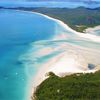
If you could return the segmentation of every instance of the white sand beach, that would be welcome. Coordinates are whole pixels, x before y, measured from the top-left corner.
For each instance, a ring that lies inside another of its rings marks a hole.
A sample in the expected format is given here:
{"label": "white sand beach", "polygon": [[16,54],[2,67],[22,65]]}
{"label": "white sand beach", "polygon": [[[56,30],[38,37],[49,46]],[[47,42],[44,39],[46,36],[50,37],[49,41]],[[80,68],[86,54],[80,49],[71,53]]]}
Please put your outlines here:
{"label": "white sand beach", "polygon": [[95,68],[91,70],[88,68],[88,64],[95,64],[93,65],[98,66],[99,64],[99,59],[96,58],[100,58],[100,52],[97,53],[99,54],[95,54],[96,51],[87,49],[86,48],[82,48],[77,46],[68,45],[68,44],[66,45],[65,43],[65,46],[61,46],[62,49],[69,49],[65,51],[66,52],[61,53],[58,55],[49,60],[47,63],[43,64],[43,67],[42,65],[38,73],[35,78],[35,82],[37,83],[33,84],[36,86],[40,84],[41,82],[47,78],[46,75],[46,73],[50,72],[54,72],[57,75],[61,77],[63,77],[63,76],[75,73],[87,73],[94,72],[99,69],[95,69]]}
{"label": "white sand beach", "polygon": [[100,30],[100,25],[97,26],[92,28],[91,27],[86,29],[85,32],[86,33],[93,33],[93,31],[98,30]]}
{"label": "white sand beach", "polygon": [[[61,44],[55,48],[50,47],[46,47],[46,45],[42,45],[46,48],[44,48],[34,53],[37,55],[40,55],[40,57],[50,54],[52,54],[52,53],[57,51],[64,50],[64,51],[55,56],[50,59],[45,63],[44,64],[40,64],[41,66],[41,67],[38,72],[35,78],[34,77],[34,82],[33,86],[32,95],[36,88],[41,82],[47,78],[48,78],[47,74],[48,72],[52,72],[61,77],[75,73],[89,73],[94,72],[100,69],[98,68],[100,67],[96,67],[98,66],[100,65],[100,51],[95,49],[87,48],[89,47],[84,47],[80,46],[67,43],[68,42],[64,43],[62,41],[62,44]],[[87,34],[77,32],[73,30],[67,25],[63,23],[63,22],[53,18],[49,17],[49,16],[38,13],[33,12],[33,13],[38,14],[47,18],[51,20],[53,20],[57,22],[57,23],[61,25],[67,30],[71,31],[78,39],[82,40],[86,39],[88,42],[88,40],[94,42],[100,43],[100,38],[98,36],[92,35],[87,33]],[[89,66],[90,65],[92,64],[94,67],[95,65],[95,68],[90,69]],[[54,37],[54,40],[60,40],[60,39],[59,35],[58,38],[56,37]],[[65,34],[61,35],[63,36],[60,35],[62,37],[66,39],[67,38]]]}
{"label": "white sand beach", "polygon": [[[36,79],[36,84],[38,84],[42,82],[46,77],[45,74],[51,71],[52,73],[53,71],[56,75],[61,76],[64,72],[64,76],[68,74],[69,73],[76,73],[93,72],[97,71],[95,69],[91,70],[89,70],[88,65],[90,63],[92,63],[96,65],[96,66],[99,65],[99,61],[97,61],[97,58],[100,58],[99,53],[100,55],[100,52],[96,53],[94,52],[98,52],[97,51],[85,48],[84,48],[77,46],[68,45],[68,44],[66,45],[62,44],[61,49],[65,49],[66,51],[62,53],[51,59],[45,64],[41,68],[38,73],[35,79]],[[99,42],[100,42],[100,38],[94,35],[81,33],[77,32],[73,30],[67,25],[62,22],[62,21],[55,19],[43,14],[37,13],[35,14],[38,14],[55,21],[61,25],[66,29],[70,31],[79,36],[80,39],[84,38],[89,39],[92,41]],[[49,47],[49,49],[41,51],[38,53],[44,54],[52,51],[53,53],[53,49],[50,49]]]}

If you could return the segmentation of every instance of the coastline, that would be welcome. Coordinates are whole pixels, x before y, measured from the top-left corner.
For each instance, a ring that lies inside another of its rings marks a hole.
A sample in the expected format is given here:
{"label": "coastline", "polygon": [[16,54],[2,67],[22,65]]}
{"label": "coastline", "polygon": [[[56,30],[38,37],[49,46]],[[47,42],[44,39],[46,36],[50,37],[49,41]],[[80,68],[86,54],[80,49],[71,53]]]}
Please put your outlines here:
{"label": "coastline", "polygon": [[[40,82],[39,82],[42,78],[43,81],[46,77],[45,74],[52,71],[53,72],[57,75],[62,77],[61,73],[65,73],[65,74],[64,76],[68,74],[66,73],[73,73],[71,74],[76,73],[83,73],[81,72],[85,73],[86,71],[86,73],[90,72],[94,72],[97,70],[92,69],[94,70],[89,70],[88,67],[88,62],[92,62],[93,60],[94,58],[95,60],[94,55],[96,55],[92,53],[96,51],[94,51],[90,50],[76,46],[66,45],[66,47],[70,49],[69,51],[65,51],[65,52],[60,54],[55,57],[54,57],[51,59],[45,64],[40,68],[38,74],[37,74],[35,79],[37,79],[36,84],[36,85],[42,83]],[[69,65],[68,68],[69,69],[65,69],[68,67],[65,67],[65,65]],[[42,77],[41,78],[40,77],[38,82],[38,80],[38,76]],[[86,56],[87,58],[84,59],[83,57]],[[80,60],[81,57],[83,61],[79,61]],[[80,68],[78,67],[80,64],[81,66]],[[88,54],[90,56],[88,59]],[[81,63],[75,62],[78,61]],[[77,52],[77,48],[79,49]],[[68,63],[66,62],[68,59]],[[69,67],[70,65],[71,67],[70,69]],[[82,56],[79,55],[83,54],[82,55]],[[75,68],[74,69],[74,70],[71,69]],[[43,79],[42,76],[42,74],[43,75]],[[98,63],[99,65],[99,60]],[[73,66],[75,65],[76,67]],[[63,64],[64,66],[62,66]],[[56,67],[57,66],[59,67]],[[59,69],[60,68],[62,69]]]}
{"label": "coastline", "polygon": [[[56,58],[49,59],[51,60],[48,62],[40,68],[35,78],[34,77],[35,83],[32,91],[32,95],[33,95],[35,91],[37,86],[47,78],[49,77],[46,75],[48,72],[53,72],[57,75],[61,77],[68,75],[70,75],[76,73],[91,73],[91,72],[93,73],[97,71],[98,70],[100,69],[96,67],[96,69],[90,70],[86,67],[88,66],[88,63],[85,63],[85,67],[87,68],[84,69],[85,68],[81,69],[77,69],[80,67],[77,67],[77,68],[73,70],[73,72],[67,70],[67,71],[64,72],[61,70],[62,66],[60,69],[60,65],[57,70],[57,66],[58,64],[62,65],[66,63],[64,63],[67,56],[65,57],[66,54],[60,54],[62,55],[57,55]],[[74,33],[80,37],[83,38],[91,40],[95,42],[99,42],[100,44],[100,38],[94,35],[89,34],[89,32],[87,32],[87,34],[82,33],[78,32],[76,32],[76,31],[72,29],[67,25],[61,21],[57,19],[49,17],[49,16],[39,13],[35,12],[27,12],[29,13],[34,13],[45,17],[51,20],[53,20],[57,22],[57,23],[61,25],[66,29]],[[64,65],[64,69],[62,70],[65,70],[66,69]],[[82,54],[84,50],[83,48],[83,51],[81,51]],[[73,68],[72,66],[71,71]],[[28,11],[24,11],[26,12]],[[75,51],[77,51],[76,49]],[[90,52],[89,50],[88,52]],[[86,51],[87,53],[87,50]],[[86,55],[87,57],[87,54]],[[90,57],[91,59],[91,56]]]}
{"label": "coastline", "polygon": [[[78,73],[91,73],[91,72],[93,73],[97,71],[98,70],[100,70],[99,67],[97,67],[91,70],[89,70],[88,65],[89,61],[90,62],[92,63],[93,61],[97,63],[97,62],[93,60],[97,58],[94,58],[95,54],[93,53],[96,51],[92,50],[88,50],[88,49],[77,46],[73,46],[69,44],[67,45],[66,46],[68,49],[69,47],[69,51],[65,51],[65,52],[60,54],[55,57],[54,57],[47,62],[42,66],[41,67],[38,72],[34,80],[35,80],[35,84],[33,85],[34,87],[33,86],[32,96],[36,90],[36,87],[40,85],[44,80],[48,78],[47,73],[52,72],[58,76],[60,77],[64,77],[64,76],[73,74]],[[62,48],[65,47],[65,44],[64,46],[60,47]],[[98,65],[96,66],[99,66],[99,62],[98,60]],[[85,58],[82,57],[86,56]],[[77,50],[78,48],[78,52]],[[74,57],[73,55],[74,53]],[[81,55],[82,53],[82,56]]]}
{"label": "coastline", "polygon": [[[66,31],[64,33],[61,31],[57,33],[62,33],[57,35],[59,37],[56,37],[56,35],[53,35],[53,39],[52,37],[51,40],[38,41],[35,43],[34,41],[32,48],[35,48],[35,45],[37,46],[41,46],[41,48],[36,49],[29,52],[30,59],[24,60],[23,58],[17,62],[17,63],[21,65],[25,64],[23,62],[26,62],[30,61],[29,63],[33,66],[36,64],[37,70],[35,72],[37,72],[33,75],[29,74],[32,78],[33,79],[29,78],[29,84],[25,83],[29,86],[26,87],[29,87],[26,91],[30,92],[25,95],[28,95],[28,98],[30,98],[32,94],[30,93],[33,93],[38,85],[48,77],[47,73],[49,72],[53,72],[54,73],[58,76],[62,77],[75,73],[89,73],[93,72],[93,73],[98,70],[99,70],[100,65],[99,61],[100,55],[100,51],[97,49],[100,49],[99,47],[97,48],[96,46],[99,46],[100,41],[99,43],[100,38],[98,38],[94,37],[96,35],[92,35],[93,37],[86,37],[88,36],[86,35],[81,35],[84,33],[80,33],[75,31],[61,21],[56,19],[50,18],[48,19],[53,20],[58,23],[56,24],[59,25],[62,29],[62,27],[69,32],[70,37],[65,36],[67,35]],[[28,71],[26,67],[28,67],[34,74],[34,71],[31,69],[35,67],[31,68],[27,62],[27,64],[25,67],[25,74],[28,78]],[[90,42],[90,45],[93,43],[93,47],[89,46],[91,47],[90,48],[86,45],[82,45],[87,43]],[[93,64],[93,68],[95,65],[95,68],[89,69],[89,64]],[[50,16],[42,15],[44,17],[48,18]],[[72,41],[68,42],[71,38]],[[80,45],[77,43],[78,41],[80,44]],[[32,47],[28,48],[30,50],[31,48]],[[31,59],[32,59],[32,63],[31,64]],[[30,13],[32,12],[28,12],[26,13]],[[36,14],[38,13],[33,12]],[[82,37],[86,36],[85,38]],[[64,41],[67,40],[68,38],[68,41]],[[34,56],[35,54],[36,56],[36,57]],[[27,58],[28,56],[25,56]],[[18,73],[15,74],[18,75]],[[22,84],[24,83],[22,82],[21,82]],[[41,17],[41,14],[39,14],[40,15]],[[40,44],[37,43],[39,42]],[[70,34],[71,32],[71,36]],[[27,55],[27,51],[26,54]],[[25,55],[21,55],[23,56]],[[20,61],[24,61],[22,62]],[[39,63],[37,64],[35,63]],[[34,76],[34,80],[33,78]],[[42,43],[43,42],[45,43]],[[73,43],[74,42],[76,43]],[[33,83],[34,82],[36,83]]]}
{"label": "coastline", "polygon": [[87,33],[93,34],[95,32],[93,31],[100,30],[100,25],[97,26],[93,27],[90,27],[84,30],[84,31],[87,35]]}
{"label": "coastline", "polygon": [[[66,24],[60,20],[53,18],[43,14],[35,12],[31,12],[34,13],[35,13],[45,17],[51,20],[53,20],[57,22],[57,23],[61,25],[66,29],[70,31],[83,38],[89,39],[96,42],[100,42],[100,38],[99,37],[95,35],[89,34],[89,32],[86,33],[88,34],[86,34],[79,32],[76,31],[71,28]],[[100,28],[100,27],[99,26],[99,28]],[[97,28],[96,27],[96,29],[97,29]]]}
{"label": "coastline", "polygon": [[[71,28],[66,24],[62,21],[58,19],[53,18],[49,16],[38,12],[28,11],[16,10],[17,11],[28,13],[35,14],[42,16],[48,19],[52,20],[56,22],[65,28],[65,29],[70,31],[71,32],[72,32],[80,37],[88,39],[91,41],[91,40],[95,42],[100,42],[100,37],[97,36],[92,34],[86,33],[88,34],[84,34],[84,31],[83,33],[79,32],[76,31]],[[12,11],[13,11],[13,10],[12,9]]]}
{"label": "coastline", "polygon": [[[84,63],[84,59],[82,62],[80,61],[82,63],[75,62],[78,60],[74,59],[71,59],[72,57],[73,58],[71,53],[73,53],[77,55],[80,51],[81,54],[79,55],[83,54],[83,53],[84,50],[87,52],[84,52],[85,53],[86,57],[89,52],[90,54],[90,50],[92,55],[93,54],[96,54],[92,52],[90,49],[88,52],[87,48],[86,50],[84,49],[82,51],[80,46],[76,46],[76,47],[71,45],[67,45],[65,46],[64,44],[65,49],[68,48],[66,49],[71,50],[70,53],[66,51],[67,52],[62,53],[51,59],[40,68],[36,75],[34,79],[35,84],[33,84],[31,83],[32,86],[30,86],[32,90],[31,89],[32,93],[32,94],[30,92],[29,94],[34,95],[33,94],[34,93],[37,86],[47,78],[49,77],[45,75],[47,74],[45,73],[51,72],[51,71],[55,73],[57,75],[61,77],[72,74],[77,73],[87,73],[96,72],[94,71],[98,70],[98,68],[93,70],[89,70],[88,67],[87,69],[88,63]],[[100,43],[100,38],[97,37],[97,36],[86,33],[88,34],[86,34],[78,32],[76,32],[76,31],[72,29],[67,25],[61,21],[57,19],[55,19],[43,14],[34,12],[22,11],[20,12],[23,12],[35,14],[37,14],[47,18],[51,20],[53,20],[62,26],[67,30],[71,31],[73,33],[81,39],[89,39],[91,42],[91,40],[95,42]],[[62,65],[66,65],[66,61],[68,60],[69,62],[73,62],[71,63],[67,63],[67,65],[69,65],[67,70],[66,71],[66,66],[61,66]],[[87,57],[87,59],[89,59],[87,60],[92,59],[91,63],[92,62],[95,60],[90,56],[89,56],[90,58]],[[81,68],[78,66],[76,65],[80,65],[82,64]],[[75,69],[74,67],[74,63],[76,67]],[[69,71],[69,67],[71,66],[71,68]],[[70,59],[67,59],[69,57],[70,57]],[[21,10],[16,10],[19,11]],[[58,64],[60,65],[59,67]],[[85,69],[84,67],[85,64]],[[70,71],[73,70],[72,72]],[[80,56],[79,58],[81,58]],[[58,67],[57,69],[57,65]],[[55,40],[55,37],[54,38]],[[78,47],[80,48],[77,48]],[[76,52],[73,52],[74,51]],[[64,70],[61,70],[62,69]]]}

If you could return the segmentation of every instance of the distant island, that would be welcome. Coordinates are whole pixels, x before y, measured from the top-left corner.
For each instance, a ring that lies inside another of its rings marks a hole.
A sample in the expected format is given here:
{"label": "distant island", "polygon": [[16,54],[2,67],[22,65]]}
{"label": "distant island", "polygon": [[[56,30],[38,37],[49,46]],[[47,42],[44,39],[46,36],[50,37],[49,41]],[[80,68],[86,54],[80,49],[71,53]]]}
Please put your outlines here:
{"label": "distant island", "polygon": [[[73,8],[48,8],[42,7],[38,8],[40,7],[34,8],[35,7],[26,8],[22,7],[19,7],[15,8],[5,8],[8,9],[14,9],[19,10],[32,11],[41,13],[49,16],[60,20],[64,22],[64,23],[68,25],[73,29],[79,32],[84,32],[84,30],[90,27],[94,27],[100,25],[100,7],[92,9],[90,8],[81,7],[75,8],[71,9]],[[1,7],[2,10],[2,8],[6,9],[3,7]]]}

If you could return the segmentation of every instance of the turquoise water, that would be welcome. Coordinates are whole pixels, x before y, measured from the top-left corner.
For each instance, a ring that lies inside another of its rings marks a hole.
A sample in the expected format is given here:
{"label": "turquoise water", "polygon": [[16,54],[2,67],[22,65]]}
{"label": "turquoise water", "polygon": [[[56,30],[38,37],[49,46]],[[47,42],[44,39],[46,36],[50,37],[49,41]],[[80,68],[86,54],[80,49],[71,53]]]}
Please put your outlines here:
{"label": "turquoise water", "polygon": [[[71,32],[67,30],[62,26],[55,21],[53,20],[51,20],[39,14],[26,12],[10,10],[0,10],[0,100],[29,100],[30,97],[28,95],[29,89],[29,85],[32,78],[35,77],[36,74],[41,66],[41,62],[44,63],[49,59],[64,51],[65,50],[59,50],[49,54],[40,57],[39,51],[43,48],[51,47],[52,49],[58,46],[59,45],[59,41],[53,41],[52,43],[53,38],[62,33],[66,33],[64,34],[70,38],[65,39],[67,40],[60,41],[60,43],[66,42],[71,44],[80,45],[86,47],[100,49],[100,44],[98,43],[86,41],[84,40],[76,39],[77,36]],[[37,64],[39,61],[40,65],[40,66],[37,67]],[[36,42],[39,41],[38,43]]]}
{"label": "turquoise water", "polygon": [[[30,80],[36,73],[38,69],[37,67],[34,67],[33,64],[31,68],[29,64],[31,62],[33,63],[35,61],[31,61],[23,57],[23,55],[25,55],[31,47],[31,43],[41,40],[48,40],[51,38],[63,29],[60,29],[60,27],[58,31],[59,24],[58,26],[55,21],[51,20],[40,15],[31,13],[11,10],[0,10],[0,100],[27,100],[27,96],[28,92],[27,88],[28,88],[27,84],[29,84]],[[39,48],[33,48],[32,51],[34,51],[38,49]],[[27,62],[28,64],[28,65],[26,64]]]}
{"label": "turquoise water", "polygon": [[[29,79],[29,78],[26,74],[26,69],[22,62],[19,59],[19,57],[25,53],[28,49],[30,46],[29,44],[32,42],[43,39],[48,39],[48,37],[51,37],[53,33],[55,23],[52,22],[54,21],[48,20],[38,15],[29,13],[29,14],[22,12],[24,13],[17,11],[1,10],[0,13],[0,100],[26,100],[26,96],[27,86]],[[33,75],[35,72],[35,70],[33,70]],[[40,35],[43,34],[45,35]],[[52,30],[52,34],[51,32]],[[39,23],[41,24],[38,24]],[[48,23],[50,24],[47,24]],[[50,27],[51,26],[53,27]]]}

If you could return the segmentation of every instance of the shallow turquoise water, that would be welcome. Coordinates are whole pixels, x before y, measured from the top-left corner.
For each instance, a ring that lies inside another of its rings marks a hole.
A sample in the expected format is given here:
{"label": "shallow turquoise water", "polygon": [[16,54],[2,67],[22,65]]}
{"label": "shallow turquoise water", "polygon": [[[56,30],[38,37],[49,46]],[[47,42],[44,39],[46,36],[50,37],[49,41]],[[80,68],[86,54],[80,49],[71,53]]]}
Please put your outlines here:
{"label": "shallow turquoise water", "polygon": [[[0,13],[0,100],[26,100],[26,97],[27,85],[29,81],[29,77],[26,74],[26,69],[22,62],[20,60],[19,62],[19,57],[24,54],[28,50],[30,46],[29,44],[32,42],[43,39],[48,39],[48,35],[51,37],[51,34],[49,34],[52,30],[52,35],[53,33],[52,29],[53,30],[55,23],[53,23],[53,21],[48,20],[38,15],[33,14],[29,13],[30,14],[19,12],[20,11],[1,10]],[[33,74],[35,74],[35,70],[33,70]],[[47,34],[47,35],[40,35],[42,34]],[[43,26],[42,24],[43,22]],[[38,24],[39,23],[41,24]],[[47,24],[48,23],[50,24]],[[51,26],[53,27],[50,27]]]}
{"label": "shallow turquoise water", "polygon": [[[41,40],[47,40],[51,38],[57,33],[63,30],[60,27],[58,31],[59,24],[58,26],[55,21],[51,20],[40,15],[31,13],[11,10],[0,10],[0,100],[27,100],[28,88],[27,90],[31,77],[32,79],[37,72],[38,68],[34,66],[30,67],[29,68],[30,60],[26,59],[23,55],[25,55],[31,47],[31,45],[30,44],[36,41]],[[34,51],[38,48],[33,48],[34,50],[32,51]],[[48,56],[44,58],[49,58],[49,56]],[[34,62],[33,60],[32,64]],[[27,62],[28,64],[28,65],[26,64]],[[22,59],[21,57],[22,56]]]}
{"label": "shallow turquoise water", "polygon": [[[64,33],[70,38],[66,38],[68,39],[62,41],[62,43],[65,42],[81,46],[92,48],[99,49],[100,45],[99,43],[91,42],[83,40],[77,40],[76,35],[71,32],[67,30],[62,26],[55,21],[49,19],[38,14],[25,12],[10,10],[0,10],[0,100],[29,100],[29,97],[27,97],[29,91],[28,90],[31,79],[35,76],[38,70],[41,66],[41,65],[38,67],[36,66],[38,62],[43,63],[44,63],[49,59],[58,54],[61,52],[65,51],[63,50],[59,51],[59,50],[41,57],[38,56],[40,55],[35,55],[35,52],[38,52],[42,48],[49,46],[52,48],[54,48],[58,45],[57,42],[58,41],[53,42],[51,40],[56,36],[62,33]],[[34,42],[40,41],[39,42],[40,44],[39,45]],[[46,41],[51,41],[51,42],[45,42]],[[44,43],[42,40],[45,40]],[[34,52],[33,54],[30,53]],[[75,36],[75,40],[74,38]]]}

